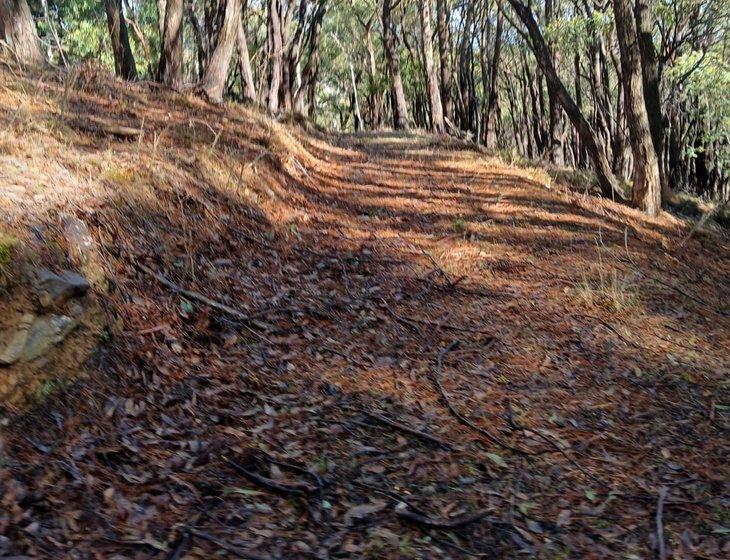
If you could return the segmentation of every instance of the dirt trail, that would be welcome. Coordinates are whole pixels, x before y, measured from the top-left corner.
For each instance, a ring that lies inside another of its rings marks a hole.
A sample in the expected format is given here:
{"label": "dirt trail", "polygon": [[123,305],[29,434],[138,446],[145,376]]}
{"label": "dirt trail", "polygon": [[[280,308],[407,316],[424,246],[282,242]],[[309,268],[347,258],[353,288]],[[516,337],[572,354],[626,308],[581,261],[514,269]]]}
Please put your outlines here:
{"label": "dirt trail", "polygon": [[[9,423],[0,491],[0,551],[46,558],[448,558],[532,556],[542,558],[648,558],[656,550],[657,496],[667,488],[661,519],[666,544],[676,557],[719,558],[725,546],[727,459],[727,285],[730,257],[726,238],[701,235],[678,247],[686,228],[670,216],[651,221],[619,205],[546,185],[546,175],[519,169],[430,137],[386,134],[325,138],[294,131],[288,139],[300,147],[287,153],[270,145],[243,147],[237,114],[204,113],[211,130],[225,130],[213,143],[205,131],[181,138],[159,155],[116,140],[81,138],[66,148],[88,155],[111,148],[120,169],[134,162],[134,187],[96,190],[80,206],[108,260],[113,287],[106,304],[114,320],[112,341],[91,365],[92,377]],[[246,314],[247,321],[171,290],[158,277]]]}

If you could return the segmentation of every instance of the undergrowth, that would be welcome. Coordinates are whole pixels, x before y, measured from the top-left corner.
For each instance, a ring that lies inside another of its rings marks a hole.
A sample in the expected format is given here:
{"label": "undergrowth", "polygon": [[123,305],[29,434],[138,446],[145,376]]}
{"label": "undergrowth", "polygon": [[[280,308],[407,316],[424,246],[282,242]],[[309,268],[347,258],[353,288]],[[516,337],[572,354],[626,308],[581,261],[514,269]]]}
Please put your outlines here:
{"label": "undergrowth", "polygon": [[9,234],[4,233],[0,231],[0,290],[4,290],[12,276],[12,264],[13,258],[20,240]]}
{"label": "undergrowth", "polygon": [[590,280],[585,273],[583,279],[572,288],[574,295],[588,306],[595,307],[611,312],[623,312],[639,306],[640,300],[633,275],[620,275],[616,269],[612,269],[607,275],[600,271],[598,280]]}

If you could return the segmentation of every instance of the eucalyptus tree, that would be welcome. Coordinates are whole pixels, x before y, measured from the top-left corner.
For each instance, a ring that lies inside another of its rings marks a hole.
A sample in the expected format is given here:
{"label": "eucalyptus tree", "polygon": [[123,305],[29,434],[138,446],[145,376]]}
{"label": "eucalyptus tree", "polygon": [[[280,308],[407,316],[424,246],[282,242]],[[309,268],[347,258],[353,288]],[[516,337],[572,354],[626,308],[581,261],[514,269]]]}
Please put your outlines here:
{"label": "eucalyptus tree", "polygon": [[22,64],[33,65],[39,65],[45,63],[45,57],[42,51],[35,24],[27,0],[0,0],[0,39],[7,49],[11,51],[13,58]]}

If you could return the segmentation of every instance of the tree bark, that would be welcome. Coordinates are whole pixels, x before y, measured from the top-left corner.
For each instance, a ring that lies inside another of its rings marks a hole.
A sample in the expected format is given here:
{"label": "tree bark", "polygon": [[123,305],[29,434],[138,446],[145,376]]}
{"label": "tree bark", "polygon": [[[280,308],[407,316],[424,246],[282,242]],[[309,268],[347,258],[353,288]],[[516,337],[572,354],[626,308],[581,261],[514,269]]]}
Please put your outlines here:
{"label": "tree bark", "polygon": [[167,0],[165,7],[164,30],[158,72],[160,81],[174,90],[181,90],[183,83],[183,0]]}
{"label": "tree bark", "polygon": [[204,93],[211,102],[218,103],[222,102],[224,89],[228,75],[230,63],[235,45],[238,29],[241,23],[241,0],[225,0],[226,4],[223,20],[219,31],[216,46],[207,65],[203,76],[198,85],[198,90]]}
{"label": "tree bark", "polygon": [[658,215],[661,208],[661,187],[658,162],[652,138],[644,97],[643,80],[641,66],[641,59],[632,4],[630,0],[612,0],[621,62],[621,72],[623,84],[626,113],[628,118],[629,137],[634,158],[632,204],[652,216]]}
{"label": "tree bark", "polygon": [[249,49],[242,18],[239,16],[237,27],[237,47],[239,55],[239,63],[242,79],[242,92],[244,101],[255,104],[258,102],[256,90],[250,58]]}
{"label": "tree bark", "polygon": [[654,19],[648,0],[635,0],[635,11],[638,41],[641,57],[642,75],[644,91],[644,98],[653,142],[658,162],[662,187],[662,196],[665,201],[670,199],[672,195],[671,188],[669,184],[667,167],[664,161],[664,120],[660,90],[661,72],[657,53],[653,41]]}
{"label": "tree bark", "polygon": [[[557,97],[552,89],[548,87],[548,130],[549,156],[551,163],[559,166],[563,166],[565,162],[561,138],[562,118],[562,111]],[[554,0],[546,0],[545,5],[545,14],[546,24],[548,25],[552,22],[554,15]],[[550,42],[548,44],[553,65],[556,66],[558,62],[558,55]]]}
{"label": "tree bark", "polygon": [[115,74],[120,77],[127,80],[133,80],[137,78],[136,66],[129,40],[128,32],[125,20],[122,11],[121,0],[104,0],[104,4],[111,41],[115,67]]}
{"label": "tree bark", "polygon": [[497,11],[497,15],[491,70],[487,105],[485,121],[486,125],[485,136],[485,144],[488,149],[493,150],[497,148],[498,141],[497,136],[497,128],[500,118],[500,113],[498,91],[498,84],[503,26],[503,15],[501,11]]}
{"label": "tree bark", "polygon": [[162,45],[164,35],[165,21],[166,4],[166,0],[156,0],[157,13],[158,19],[158,28],[160,41]]}
{"label": "tree bark", "polygon": [[452,92],[451,71],[449,67],[449,59],[451,44],[449,29],[448,6],[448,0],[437,0],[437,29],[439,52],[440,89],[443,113],[446,118],[453,118],[454,110]]}
{"label": "tree bark", "polygon": [[393,107],[394,129],[406,130],[409,128],[408,119],[408,111],[400,71],[398,57],[395,47],[395,40],[394,31],[392,25],[392,4],[391,0],[383,0],[383,6],[382,19],[384,48],[390,72],[392,93],[395,103]]}
{"label": "tree bark", "polygon": [[428,95],[431,118],[431,129],[434,133],[441,134],[445,131],[444,117],[438,80],[434,62],[432,38],[431,11],[431,0],[420,0],[420,7],[421,27],[423,38],[423,56],[428,88]]}
{"label": "tree bark", "polygon": [[6,44],[20,64],[34,66],[44,64],[46,60],[42,50],[31,11],[26,0],[0,0],[0,40]]}
{"label": "tree bark", "polygon": [[280,0],[269,0],[267,5],[268,7],[268,22],[270,57],[269,65],[268,88],[268,99],[267,106],[269,113],[276,114],[279,110],[280,103],[279,92],[282,75],[282,44],[281,25]]}
{"label": "tree bark", "polygon": [[616,179],[606,158],[604,149],[591,126],[585,118],[560,79],[553,64],[551,55],[535,19],[531,9],[517,0],[508,0],[520,19],[527,28],[532,44],[532,49],[541,68],[547,80],[548,87],[552,89],[574,127],[577,131],[591,161],[603,194],[608,197],[616,196],[623,199],[625,196]]}

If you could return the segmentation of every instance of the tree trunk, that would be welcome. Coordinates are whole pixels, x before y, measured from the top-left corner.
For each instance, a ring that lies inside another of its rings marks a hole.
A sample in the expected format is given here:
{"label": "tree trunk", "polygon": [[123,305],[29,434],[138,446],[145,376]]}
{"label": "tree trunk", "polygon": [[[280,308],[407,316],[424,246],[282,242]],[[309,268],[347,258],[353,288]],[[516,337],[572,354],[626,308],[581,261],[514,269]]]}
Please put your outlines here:
{"label": "tree trunk", "polygon": [[644,97],[640,50],[639,50],[634,13],[630,0],[612,0],[621,60],[621,72],[623,84],[625,105],[634,163],[632,204],[652,216],[657,215],[661,208],[661,189],[658,162],[652,138]]}
{"label": "tree trunk", "polygon": [[0,0],[0,39],[8,48],[19,63],[25,65],[41,65],[45,63],[45,57],[42,51],[32,14],[26,0]]}
{"label": "tree trunk", "polygon": [[409,128],[408,119],[408,111],[400,73],[398,57],[395,47],[395,41],[394,32],[391,19],[392,5],[391,0],[384,0],[382,18],[384,48],[390,71],[392,93],[395,103],[393,107],[394,129],[406,130]]}
{"label": "tree trunk", "polygon": [[653,40],[654,19],[648,0],[636,0],[635,9],[638,43],[640,50],[645,103],[653,142],[658,162],[662,187],[662,194],[665,201],[670,199],[672,194],[668,179],[667,167],[664,161],[664,121],[660,89],[661,74],[658,57]]}
{"label": "tree trunk", "polygon": [[310,24],[307,38],[308,52],[307,61],[302,72],[302,85],[295,94],[294,107],[304,107],[303,98],[306,92],[309,98],[308,110],[308,114],[310,118],[314,119],[316,106],[316,83],[318,76],[319,46],[319,40],[322,23],[327,7],[327,0],[319,0]]}
{"label": "tree trunk", "polygon": [[[551,163],[560,166],[564,165],[564,157],[561,139],[562,111],[556,95],[552,89],[548,87],[548,130],[549,156]],[[553,19],[554,0],[546,0],[545,5],[545,14],[546,24],[549,26]],[[552,60],[553,65],[557,67],[558,61],[558,54],[549,41],[548,46]]]}
{"label": "tree trunk", "polygon": [[462,129],[476,133],[476,102],[473,66],[473,31],[476,0],[466,0],[465,10],[466,12],[464,26],[461,40],[459,44],[459,58],[458,87],[460,95],[460,122]]}
{"label": "tree trunk", "polygon": [[189,1],[185,3],[184,10],[185,16],[191,25],[193,33],[193,38],[196,48],[197,56],[196,58],[195,75],[198,79],[202,78],[204,70],[207,66],[208,58],[208,43],[201,23],[193,8],[193,3]]}
{"label": "tree trunk", "polygon": [[255,104],[257,103],[257,97],[255,84],[250,59],[249,50],[242,19],[239,16],[237,27],[237,47],[239,55],[239,63],[242,79],[242,91],[244,101]]}
{"label": "tree trunk", "polygon": [[183,84],[183,0],[166,0],[165,10],[164,29],[158,72],[160,81],[175,90],[180,90]]}
{"label": "tree trunk", "polygon": [[279,0],[268,0],[268,23],[270,55],[268,85],[268,101],[267,106],[269,113],[276,114],[279,110],[280,103],[279,92],[282,75],[282,46],[281,23],[280,4]]}
{"label": "tree trunk", "polygon": [[497,136],[497,127],[500,117],[498,81],[503,27],[503,15],[501,11],[498,11],[496,24],[494,44],[491,66],[491,72],[489,86],[488,98],[485,121],[486,125],[485,136],[485,144],[488,149],[493,150],[497,148],[498,141]]}
{"label": "tree trunk", "polygon": [[211,102],[220,103],[223,99],[223,93],[228,75],[230,62],[232,57],[237,35],[238,29],[241,24],[241,0],[225,0],[226,4],[223,21],[219,31],[216,46],[210,58],[204,74],[198,85],[198,90],[203,92]]}
{"label": "tree trunk", "polygon": [[448,6],[448,0],[437,0],[437,30],[439,51],[440,71],[440,80],[442,108],[445,118],[453,118],[454,110],[452,94],[451,72],[449,68],[449,56],[451,44],[449,29]]}
{"label": "tree trunk", "polygon": [[438,79],[434,63],[432,37],[431,12],[431,0],[420,0],[420,6],[421,26],[423,38],[423,56],[428,88],[428,96],[431,118],[431,130],[438,134],[444,133],[445,128],[443,111],[440,94]]}
{"label": "tree trunk", "polygon": [[617,196],[623,200],[624,194],[612,172],[603,148],[594,131],[577,106],[560,79],[552,62],[551,55],[530,8],[517,0],[508,0],[520,19],[526,26],[532,42],[532,48],[538,62],[547,79],[548,87],[553,90],[558,100],[578,133],[587,153],[591,160],[600,186],[604,196]]}
{"label": "tree trunk", "polygon": [[127,26],[122,11],[121,0],[104,0],[104,4],[107,18],[107,22],[110,35],[115,66],[115,74],[120,77],[127,80],[134,80],[137,76],[135,62],[129,41]]}
{"label": "tree trunk", "polygon": [[164,34],[165,22],[166,0],[156,0],[158,27],[160,41],[161,45],[163,40]]}

